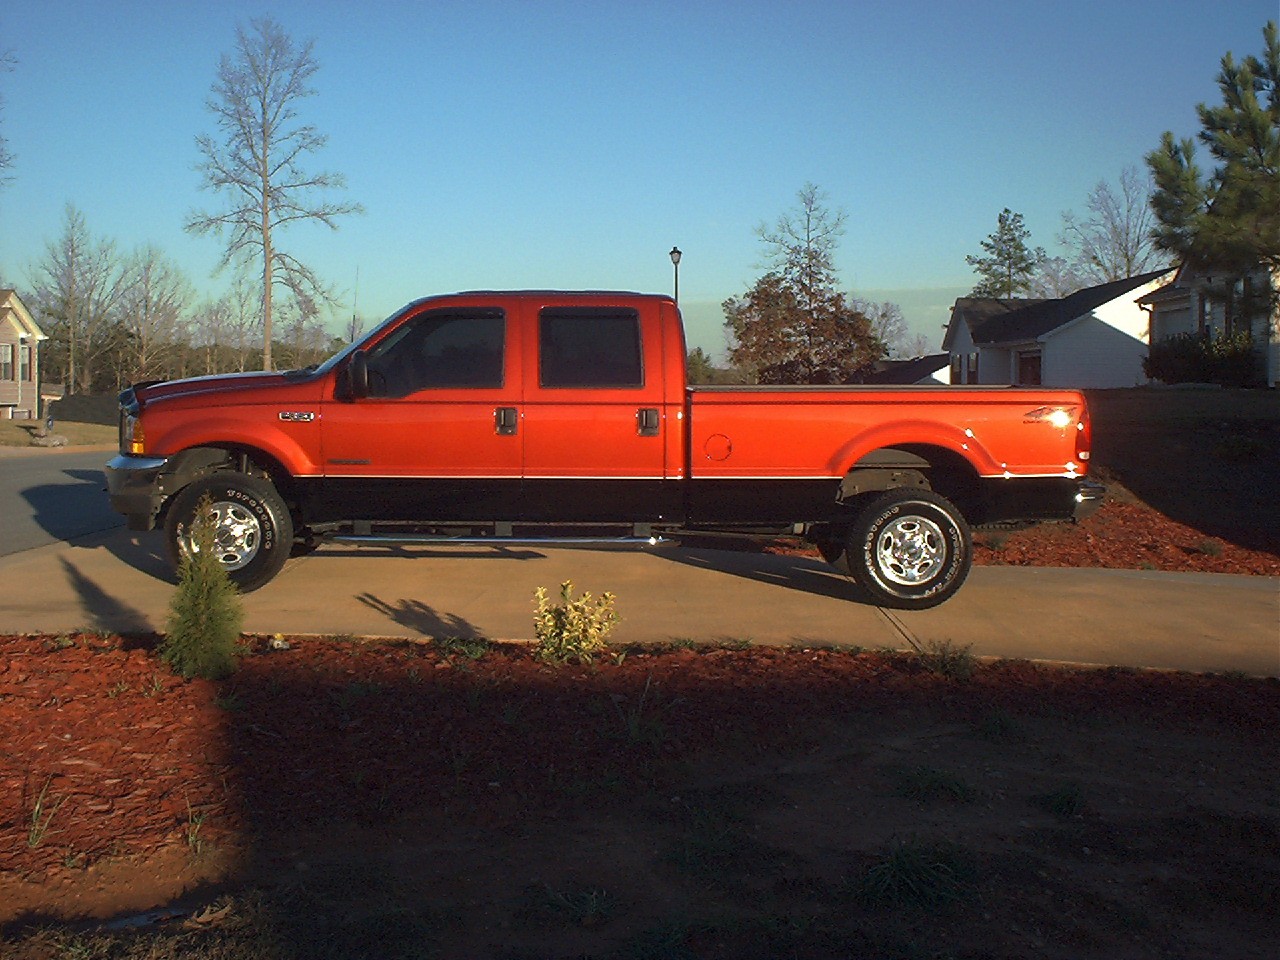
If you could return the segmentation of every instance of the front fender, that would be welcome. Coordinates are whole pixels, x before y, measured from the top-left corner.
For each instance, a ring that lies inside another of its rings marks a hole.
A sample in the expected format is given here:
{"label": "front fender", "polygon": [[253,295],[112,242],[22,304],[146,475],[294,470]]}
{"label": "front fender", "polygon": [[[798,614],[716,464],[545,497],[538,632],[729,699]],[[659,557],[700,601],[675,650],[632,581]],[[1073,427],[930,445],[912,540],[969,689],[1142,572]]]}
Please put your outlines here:
{"label": "front fender", "polygon": [[265,425],[261,419],[241,420],[237,418],[216,416],[196,423],[183,423],[165,435],[158,448],[165,452],[159,455],[173,456],[182,451],[209,447],[258,451],[280,464],[292,477],[315,476],[321,472],[316,457],[319,447],[319,421],[269,423]]}

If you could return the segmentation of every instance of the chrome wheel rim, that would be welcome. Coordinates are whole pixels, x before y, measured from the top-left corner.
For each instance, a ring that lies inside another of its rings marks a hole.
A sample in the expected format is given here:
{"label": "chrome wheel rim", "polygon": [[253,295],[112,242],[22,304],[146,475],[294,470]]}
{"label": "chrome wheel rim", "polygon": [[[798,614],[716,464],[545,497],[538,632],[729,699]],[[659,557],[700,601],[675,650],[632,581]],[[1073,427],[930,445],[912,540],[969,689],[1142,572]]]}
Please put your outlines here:
{"label": "chrome wheel rim", "polygon": [[[262,537],[261,525],[254,513],[241,504],[230,502],[217,502],[212,505],[211,513],[214,523],[214,553],[228,571],[239,570],[252,561],[259,549]],[[188,551],[195,554],[199,547],[189,533],[186,539]]]}
{"label": "chrome wheel rim", "polygon": [[947,560],[947,541],[942,528],[936,523],[924,517],[910,515],[896,519],[881,531],[875,546],[877,565],[886,579],[897,585],[910,587],[925,584],[941,572]]}

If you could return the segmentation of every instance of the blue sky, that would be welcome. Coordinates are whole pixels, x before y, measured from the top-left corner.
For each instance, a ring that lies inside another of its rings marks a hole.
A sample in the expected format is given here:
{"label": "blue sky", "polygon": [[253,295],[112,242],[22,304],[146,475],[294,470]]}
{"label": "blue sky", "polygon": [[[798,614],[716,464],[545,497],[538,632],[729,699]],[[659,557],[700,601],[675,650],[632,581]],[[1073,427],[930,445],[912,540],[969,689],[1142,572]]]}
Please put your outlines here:
{"label": "blue sky", "polygon": [[856,295],[900,302],[912,327],[939,343],[949,304],[975,282],[965,260],[994,229],[1002,207],[1023,213],[1034,242],[1054,252],[1063,210],[1082,212],[1091,186],[1141,162],[1165,129],[1187,137],[1198,131],[1194,105],[1218,100],[1215,80],[1221,55],[1260,53],[1264,22],[1277,16],[1276,0],[1106,2],[698,2],[384,2],[94,2],[7,0],[0,8],[0,48],[17,56],[17,70],[0,76],[0,128],[16,161],[0,194],[0,279],[22,288],[46,244],[59,236],[67,203],[81,208],[94,235],[114,238],[124,250],[151,242],[182,266],[202,293],[219,294],[229,278],[210,276],[222,251],[217,241],[183,233],[185,214],[218,201],[200,190],[195,136],[216,131],[205,104],[220,55],[233,49],[236,23],[270,14],[297,40],[314,39],[321,68],[301,114],[331,138],[307,166],[346,174],[346,196],[367,208],[335,232],[304,224],[278,238],[348,297],[334,316],[349,315],[359,270],[358,310],[372,322],[418,296],[463,289],[538,287],[671,291],[671,245],[681,247],[680,292],[692,343],[718,355],[724,347],[720,301],[748,288],[761,271],[756,226],[791,208],[805,181],[816,182],[849,218],[836,261],[843,285]]}

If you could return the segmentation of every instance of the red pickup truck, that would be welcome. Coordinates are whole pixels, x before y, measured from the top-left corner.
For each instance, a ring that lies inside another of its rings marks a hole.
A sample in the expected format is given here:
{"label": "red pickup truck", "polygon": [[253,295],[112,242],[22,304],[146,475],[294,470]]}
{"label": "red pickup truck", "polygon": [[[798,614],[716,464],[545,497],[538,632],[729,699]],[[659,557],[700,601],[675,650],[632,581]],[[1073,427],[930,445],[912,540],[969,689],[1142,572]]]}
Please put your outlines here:
{"label": "red pickup truck", "polygon": [[217,549],[232,579],[246,592],[268,583],[290,557],[328,540],[504,543],[542,539],[646,541],[692,533],[804,536],[880,605],[918,609],[940,604],[959,588],[971,567],[971,525],[1080,517],[1096,505],[1101,488],[1086,479],[1091,439],[1086,401],[1078,391],[968,387],[689,387],[685,378],[686,346],[678,308],[670,297],[627,293],[479,292],[422,299],[394,314],[368,335],[317,367],[137,384],[121,393],[120,452],[105,468],[111,502],[135,531],[163,527],[174,564],[191,548],[190,527],[200,499],[208,494],[216,520]]}

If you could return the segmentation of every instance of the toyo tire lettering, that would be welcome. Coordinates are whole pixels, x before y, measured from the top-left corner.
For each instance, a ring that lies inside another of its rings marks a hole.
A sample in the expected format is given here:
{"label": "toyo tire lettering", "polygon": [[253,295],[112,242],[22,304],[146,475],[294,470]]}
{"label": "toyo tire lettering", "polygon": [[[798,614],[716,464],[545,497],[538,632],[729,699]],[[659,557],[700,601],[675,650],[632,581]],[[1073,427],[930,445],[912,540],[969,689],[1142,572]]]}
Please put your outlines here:
{"label": "toyo tire lettering", "polygon": [[209,497],[214,518],[216,550],[231,580],[244,592],[256,590],[272,579],[280,570],[290,555],[293,543],[292,517],[276,489],[267,481],[242,474],[220,473],[194,482],[180,491],[168,512],[165,525],[166,545],[170,561],[178,569],[182,559],[194,550],[189,533],[199,504],[205,494]]}
{"label": "toyo tire lettering", "polygon": [[971,530],[959,510],[947,499],[935,493],[921,490],[890,490],[870,500],[851,527],[845,554],[855,581],[878,605],[903,609],[926,609],[946,601],[958,590],[967,577],[972,564]]}

